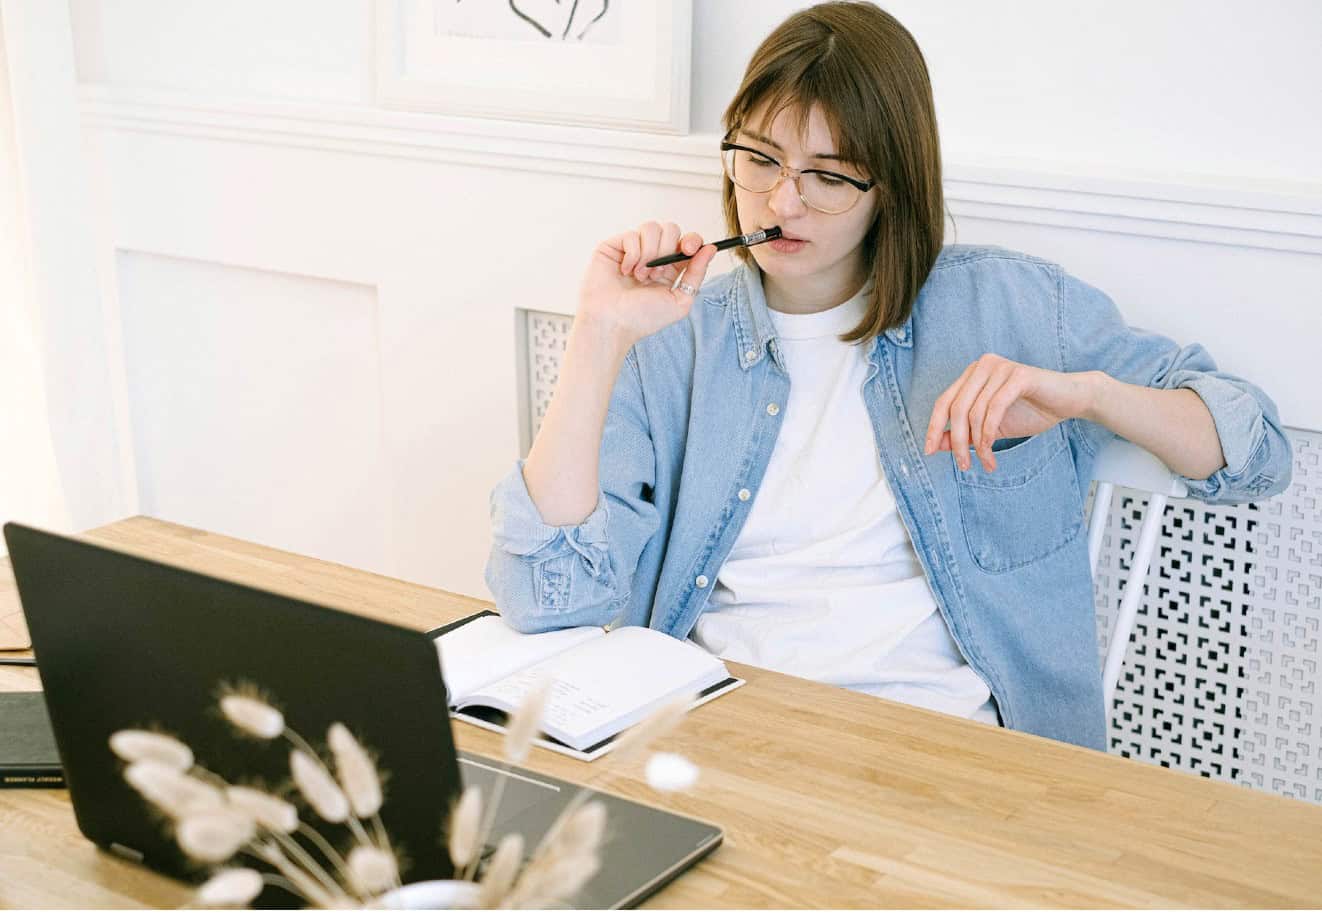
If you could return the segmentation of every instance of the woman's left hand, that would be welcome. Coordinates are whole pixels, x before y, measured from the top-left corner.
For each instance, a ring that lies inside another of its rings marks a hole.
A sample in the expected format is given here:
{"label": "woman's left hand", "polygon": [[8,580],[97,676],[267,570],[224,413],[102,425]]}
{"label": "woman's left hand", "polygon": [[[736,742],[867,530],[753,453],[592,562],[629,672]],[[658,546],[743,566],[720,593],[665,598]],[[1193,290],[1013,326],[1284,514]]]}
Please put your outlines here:
{"label": "woman's left hand", "polygon": [[961,375],[936,401],[926,435],[925,454],[943,450],[952,450],[960,469],[967,470],[971,467],[970,449],[974,450],[988,473],[997,469],[992,445],[997,439],[1034,436],[1067,418],[1084,417],[1090,408],[1097,381],[1095,372],[1062,373],[1022,364],[988,353],[969,366]]}

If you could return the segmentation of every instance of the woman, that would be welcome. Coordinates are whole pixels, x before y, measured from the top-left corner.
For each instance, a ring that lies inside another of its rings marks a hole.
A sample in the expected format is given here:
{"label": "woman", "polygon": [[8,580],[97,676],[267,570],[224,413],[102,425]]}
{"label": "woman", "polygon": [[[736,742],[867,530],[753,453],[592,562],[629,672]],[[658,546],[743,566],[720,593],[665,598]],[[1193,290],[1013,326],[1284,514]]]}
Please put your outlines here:
{"label": "woman", "polygon": [[[929,79],[920,50],[899,22],[869,3],[825,3],[789,16],[758,48],[723,119],[724,209],[730,235],[779,226],[783,240],[736,251],[741,265],[704,285],[714,247],[671,223],[650,222],[599,244],[585,275],[557,390],[529,455],[492,492],[494,540],[486,580],[505,618],[524,632],[587,624],[651,625],[725,657],[1102,750],[1105,726],[1083,503],[1096,453],[1108,438],[1121,436],[1156,454],[1206,502],[1259,499],[1286,487],[1292,456],[1272,401],[1254,385],[1218,371],[1205,350],[1127,327],[1108,297],[1047,261],[993,247],[944,246],[939,146]],[[675,266],[647,270],[645,262],[678,249],[692,257],[680,279]]]}

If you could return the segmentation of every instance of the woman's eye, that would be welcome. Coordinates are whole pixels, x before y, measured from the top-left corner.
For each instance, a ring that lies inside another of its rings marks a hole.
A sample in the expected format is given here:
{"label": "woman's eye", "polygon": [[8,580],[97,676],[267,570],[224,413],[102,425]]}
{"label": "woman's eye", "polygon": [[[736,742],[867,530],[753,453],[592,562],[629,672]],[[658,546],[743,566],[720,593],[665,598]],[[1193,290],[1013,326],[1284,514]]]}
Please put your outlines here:
{"label": "woman's eye", "polygon": [[754,165],[765,166],[774,165],[775,161],[767,159],[751,154],[750,153],[750,158]]}
{"label": "woman's eye", "polygon": [[829,186],[837,186],[845,184],[844,180],[836,177],[825,174],[818,174],[819,179],[825,184]]}

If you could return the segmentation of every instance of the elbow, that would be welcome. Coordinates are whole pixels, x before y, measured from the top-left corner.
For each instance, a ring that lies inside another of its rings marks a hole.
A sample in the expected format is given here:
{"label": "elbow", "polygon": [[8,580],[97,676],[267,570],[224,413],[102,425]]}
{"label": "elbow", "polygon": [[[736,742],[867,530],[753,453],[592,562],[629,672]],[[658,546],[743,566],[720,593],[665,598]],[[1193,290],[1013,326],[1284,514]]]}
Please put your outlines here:
{"label": "elbow", "polygon": [[511,554],[493,546],[485,572],[486,583],[500,613],[510,627],[522,633],[537,633],[574,626],[603,625],[611,621],[610,609],[615,606],[614,578],[599,580],[592,576],[577,554],[566,554],[535,562]]}
{"label": "elbow", "polygon": [[1268,445],[1267,456],[1262,469],[1255,474],[1254,479],[1257,493],[1256,498],[1268,498],[1282,493],[1291,485],[1294,469],[1294,453],[1293,444],[1288,434],[1276,423],[1268,421],[1264,441]]}
{"label": "elbow", "polygon": [[1290,484],[1293,470],[1293,447],[1289,437],[1274,419],[1264,418],[1263,430],[1247,461],[1237,470],[1231,471],[1223,467],[1204,479],[1188,481],[1189,495],[1211,504],[1238,504],[1261,501],[1284,492]]}

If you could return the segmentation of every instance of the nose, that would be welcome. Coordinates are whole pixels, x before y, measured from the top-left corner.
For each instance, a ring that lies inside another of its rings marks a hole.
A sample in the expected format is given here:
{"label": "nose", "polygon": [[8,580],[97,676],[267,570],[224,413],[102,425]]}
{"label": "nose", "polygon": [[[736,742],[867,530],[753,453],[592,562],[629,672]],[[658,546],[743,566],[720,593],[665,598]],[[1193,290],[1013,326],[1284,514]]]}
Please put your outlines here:
{"label": "nose", "polygon": [[781,216],[792,216],[805,210],[805,206],[800,197],[797,184],[794,178],[783,173],[769,194],[769,205],[774,214]]}

